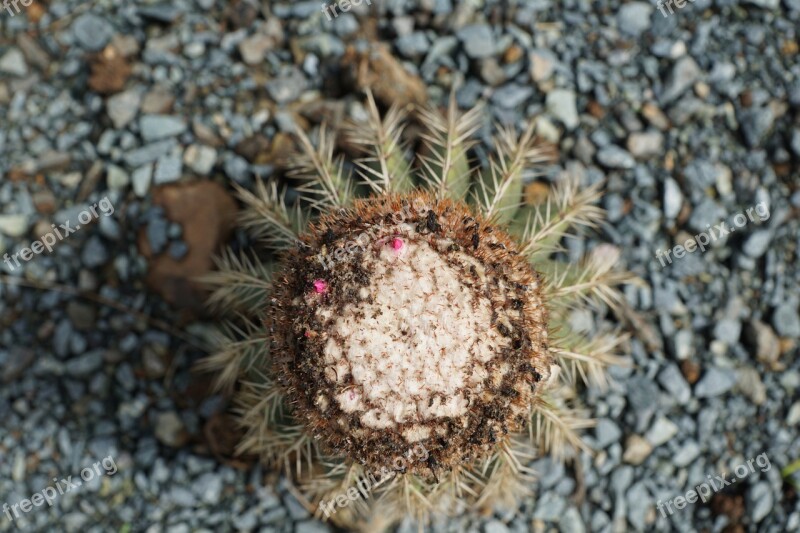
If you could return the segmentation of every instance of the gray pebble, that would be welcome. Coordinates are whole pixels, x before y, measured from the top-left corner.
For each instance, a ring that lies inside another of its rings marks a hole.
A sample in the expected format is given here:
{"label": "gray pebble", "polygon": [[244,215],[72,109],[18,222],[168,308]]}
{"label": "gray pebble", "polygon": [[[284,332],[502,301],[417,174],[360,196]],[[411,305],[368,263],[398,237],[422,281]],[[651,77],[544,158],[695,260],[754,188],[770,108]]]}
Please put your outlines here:
{"label": "gray pebble", "polygon": [[735,372],[729,369],[711,366],[707,368],[700,379],[695,385],[695,395],[699,398],[708,398],[721,395],[728,391],[735,385],[737,380]]}
{"label": "gray pebble", "polygon": [[189,249],[185,242],[181,241],[175,241],[170,243],[169,247],[168,252],[171,257],[176,260],[180,260],[184,258],[188,253]]}
{"label": "gray pebble", "polygon": [[670,220],[674,220],[680,212],[683,204],[683,196],[679,186],[675,180],[670,177],[665,179],[663,203],[664,217]]}
{"label": "gray pebble", "polygon": [[467,55],[471,58],[476,59],[489,57],[493,55],[495,51],[494,35],[490,26],[486,24],[476,24],[463,27],[455,33],[461,42]]}
{"label": "gray pebble", "polygon": [[512,83],[501,87],[494,92],[491,98],[492,103],[503,108],[510,109],[519,106],[528,100],[533,95],[533,89],[528,86],[518,85],[520,84]]}
{"label": "gray pebble", "polygon": [[752,520],[756,523],[760,523],[773,509],[773,496],[769,483],[765,481],[761,481],[752,486],[747,493],[748,507]]}
{"label": "gray pebble", "polygon": [[633,2],[622,5],[617,14],[617,26],[621,32],[634,37],[638,36],[643,32],[650,28],[651,15],[653,11],[653,6],[645,2]]}
{"label": "gray pebble", "polygon": [[661,371],[658,377],[659,382],[665,390],[669,392],[672,398],[682,405],[687,403],[691,397],[691,388],[676,364],[670,363]]}
{"label": "gray pebble", "polygon": [[180,117],[165,115],[145,115],[140,118],[139,124],[142,137],[145,142],[150,142],[176,136],[186,131],[187,127],[185,120]]}
{"label": "gray pebble", "polygon": [[634,159],[629,152],[616,145],[611,144],[600,149],[597,153],[597,159],[600,164],[607,168],[614,169],[630,169],[634,168],[636,164]]}
{"label": "gray pebble", "polygon": [[136,169],[131,176],[132,188],[137,197],[144,197],[149,190],[152,178],[153,168],[153,164],[146,164]]}
{"label": "gray pebble", "polygon": [[146,233],[151,250],[154,255],[160,254],[164,249],[168,241],[167,231],[168,229],[168,223],[165,219],[158,217],[151,219],[147,225]]}
{"label": "gray pebble", "polygon": [[598,448],[605,448],[611,444],[618,442],[622,435],[622,432],[618,426],[612,421],[609,419],[603,418],[598,420],[595,428],[596,444]]}
{"label": "gray pebble", "polygon": [[795,303],[787,302],[777,307],[772,318],[772,324],[778,334],[783,337],[788,337],[795,338],[800,337],[800,316],[798,313],[798,305]]}
{"label": "gray pebble", "polygon": [[65,368],[68,374],[75,377],[86,377],[99,370],[103,362],[103,354],[102,350],[95,350],[67,361]]}
{"label": "gray pebble", "polygon": [[562,122],[567,129],[571,130],[579,125],[579,118],[576,103],[576,96],[574,92],[566,89],[558,89],[550,91],[547,95],[546,102],[547,110],[553,117]]}
{"label": "gray pebble", "polygon": [[114,29],[109,22],[102,18],[91,13],[86,13],[78,17],[73,23],[71,29],[73,35],[78,44],[88,51],[93,52],[101,51],[110,40],[114,33]]}
{"label": "gray pebble", "polygon": [[92,235],[87,241],[82,251],[81,256],[82,263],[89,268],[95,268],[104,265],[109,259],[109,254],[100,237]]}
{"label": "gray pebble", "polygon": [[699,446],[694,440],[690,440],[684,443],[672,457],[672,463],[679,467],[684,467],[690,464],[700,455],[701,451]]}
{"label": "gray pebble", "polygon": [[156,185],[170,183],[179,180],[182,174],[183,164],[182,158],[180,153],[170,153],[159,158],[156,164],[156,169],[152,179]]}
{"label": "gray pebble", "polygon": [[738,117],[741,131],[748,146],[753,147],[760,146],[772,128],[775,118],[774,114],[769,106],[763,107],[753,107],[743,110]]}
{"label": "gray pebble", "polygon": [[691,56],[684,56],[675,63],[665,86],[660,96],[660,100],[662,104],[667,104],[672,102],[678,98],[698,80],[700,79],[702,72],[695,61]]}
{"label": "gray pebble", "polygon": [[28,72],[28,68],[23,53],[17,48],[13,47],[0,57],[0,72],[19,77],[27,76]]}
{"label": "gray pebble", "polygon": [[419,30],[408,35],[399,38],[394,42],[403,57],[413,58],[423,54],[428,50],[430,44],[425,34]]}

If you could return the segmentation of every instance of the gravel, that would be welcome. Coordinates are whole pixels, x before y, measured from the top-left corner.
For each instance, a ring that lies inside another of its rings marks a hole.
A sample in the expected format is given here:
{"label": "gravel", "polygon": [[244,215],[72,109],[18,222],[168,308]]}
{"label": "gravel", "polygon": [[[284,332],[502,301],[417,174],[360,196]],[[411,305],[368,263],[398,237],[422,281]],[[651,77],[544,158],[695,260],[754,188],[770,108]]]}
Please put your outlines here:
{"label": "gravel", "polygon": [[[486,104],[485,141],[494,122],[523,128],[531,120],[558,149],[559,161],[536,180],[547,184],[568,171],[588,184],[604,181],[609,222],[564,242],[569,260],[608,241],[621,250],[620,262],[645,282],[627,290],[624,320],[604,309],[578,320],[593,332],[619,326],[630,332],[629,367],[613,369],[609,387],[582,392],[582,404],[598,425],[582,434],[598,451],[563,464],[545,456],[528,464],[537,474],[520,509],[470,510],[431,531],[792,531],[800,527],[800,503],[780,471],[798,457],[800,409],[800,268],[796,259],[800,232],[800,83],[798,39],[800,4],[797,0],[695,0],[665,17],[653,1],[529,2],[373,1],[327,21],[319,2],[182,0],[177,2],[87,2],[55,0],[20,6],[25,12],[0,19],[0,255],[17,253],[59,223],[109,196],[116,212],[87,225],[13,272],[2,262],[2,272],[32,283],[56,283],[61,290],[41,290],[0,282],[0,502],[13,504],[111,454],[119,470],[13,522],[0,513],[0,531],[162,532],[219,531],[331,532],[299,505],[282,475],[214,450],[228,441],[225,396],[206,393],[207,383],[191,369],[204,353],[185,341],[209,330],[208,315],[192,313],[187,289],[168,269],[198,265],[195,251],[217,235],[207,203],[176,201],[172,209],[203,213],[199,228],[182,227],[153,205],[166,186],[182,188],[214,181],[230,192],[234,183],[254,191],[255,176],[279,177],[287,132],[298,125],[312,130],[323,121],[334,127],[363,115],[363,98],[344,64],[383,41],[406,75],[420,78],[422,100],[441,107],[453,88],[462,109]],[[752,472],[709,502],[695,502],[664,517],[656,506],[726,472],[761,454],[769,456],[772,469]],[[752,222],[663,267],[655,256],[759,204],[769,205],[770,220]],[[251,245],[239,230],[227,242],[237,249]],[[395,99],[409,98],[409,92],[392,87]],[[381,109],[395,103],[379,94]],[[408,520],[399,530],[417,531]]]}

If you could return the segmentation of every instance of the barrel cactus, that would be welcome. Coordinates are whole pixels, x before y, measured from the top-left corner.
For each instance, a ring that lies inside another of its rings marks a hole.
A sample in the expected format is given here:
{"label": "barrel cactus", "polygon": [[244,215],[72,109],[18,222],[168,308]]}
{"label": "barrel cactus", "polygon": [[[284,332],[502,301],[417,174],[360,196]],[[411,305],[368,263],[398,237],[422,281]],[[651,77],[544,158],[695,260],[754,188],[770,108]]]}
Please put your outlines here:
{"label": "barrel cactus", "polygon": [[[443,114],[429,108],[419,111],[418,155],[409,157],[406,111],[393,106],[383,118],[369,93],[366,120],[346,127],[347,140],[364,154],[350,166],[335,156],[334,137],[322,126],[314,141],[298,130],[299,151],[291,160],[291,177],[299,181],[299,201],[289,206],[276,184],[258,183],[255,191],[237,190],[245,206],[240,220],[258,245],[248,252],[226,252],[208,281],[215,287],[210,301],[231,318],[214,339],[217,350],[203,365],[217,373],[219,386],[231,392],[244,433],[238,452],[258,455],[265,464],[280,468],[297,483],[299,495],[319,516],[349,527],[376,529],[408,516],[420,521],[470,505],[512,504],[529,491],[529,459],[548,452],[562,458],[585,446],[578,432],[591,425],[580,406],[577,390],[584,384],[603,385],[607,365],[619,364],[624,335],[610,330],[588,337],[570,327],[569,313],[584,306],[617,306],[623,303],[618,287],[635,279],[617,267],[618,253],[612,246],[598,246],[579,264],[558,262],[561,239],[577,229],[592,227],[602,220],[599,184],[582,188],[574,178],[563,177],[537,206],[520,206],[524,180],[553,157],[553,150],[536,137],[533,125],[518,136],[513,128],[497,127],[493,154],[481,168],[471,168],[474,139],[485,115],[479,106],[461,115],[452,101]],[[277,263],[265,259],[273,250],[280,253]]]}

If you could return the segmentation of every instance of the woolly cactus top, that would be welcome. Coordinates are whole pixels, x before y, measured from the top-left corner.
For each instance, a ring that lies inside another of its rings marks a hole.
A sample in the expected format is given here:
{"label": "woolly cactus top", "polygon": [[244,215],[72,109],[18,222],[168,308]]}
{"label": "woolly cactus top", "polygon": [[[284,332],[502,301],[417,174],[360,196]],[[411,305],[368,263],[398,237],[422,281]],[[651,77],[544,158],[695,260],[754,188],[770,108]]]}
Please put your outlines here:
{"label": "woolly cactus top", "polygon": [[390,464],[393,458],[421,442],[429,452],[426,464],[413,464],[414,471],[432,470],[437,466],[450,466],[486,448],[508,432],[518,430],[527,415],[538,382],[549,374],[550,359],[546,347],[546,316],[538,277],[508,237],[460,204],[417,194],[413,199],[379,198],[358,202],[356,207],[325,218],[305,238],[306,246],[290,254],[286,264],[287,276],[275,295],[280,303],[270,315],[283,358],[281,373],[296,392],[298,413],[310,421],[317,437],[337,451],[377,467]]}

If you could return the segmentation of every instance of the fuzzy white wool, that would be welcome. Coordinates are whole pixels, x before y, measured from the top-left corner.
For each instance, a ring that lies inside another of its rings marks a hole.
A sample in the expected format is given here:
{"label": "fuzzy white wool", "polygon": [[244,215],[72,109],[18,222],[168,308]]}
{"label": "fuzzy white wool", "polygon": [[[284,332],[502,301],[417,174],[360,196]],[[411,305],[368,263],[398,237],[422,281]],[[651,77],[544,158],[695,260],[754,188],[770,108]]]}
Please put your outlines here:
{"label": "fuzzy white wool", "polygon": [[[492,309],[490,301],[462,284],[463,273],[447,264],[437,252],[424,242],[405,240],[400,250],[386,245],[374,257],[365,259],[364,267],[373,272],[374,285],[360,291],[361,303],[348,305],[336,319],[333,330],[342,343],[330,338],[324,348],[327,379],[342,385],[351,376],[355,385],[337,394],[334,399],[345,413],[362,413],[361,420],[365,426],[377,429],[393,427],[401,423],[413,424],[403,432],[409,443],[424,437],[429,430],[415,424],[446,417],[458,417],[467,414],[469,399],[461,392],[466,389],[479,394],[488,375],[485,365],[506,341],[491,323]],[[320,317],[330,316],[330,311],[323,306],[316,311]]]}

